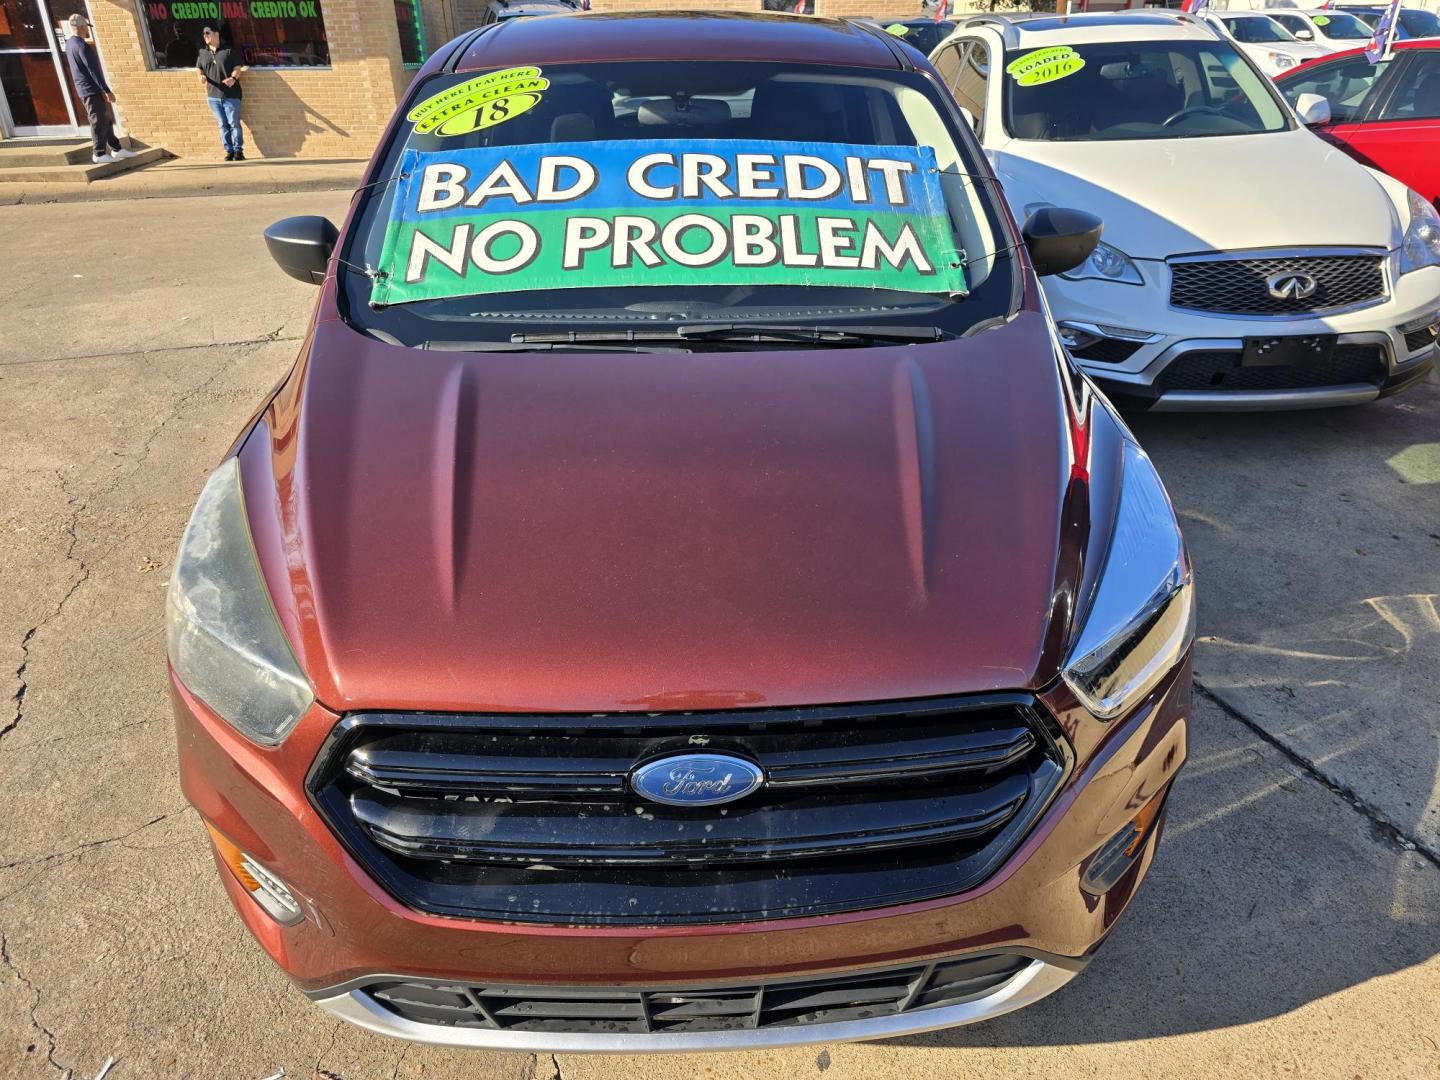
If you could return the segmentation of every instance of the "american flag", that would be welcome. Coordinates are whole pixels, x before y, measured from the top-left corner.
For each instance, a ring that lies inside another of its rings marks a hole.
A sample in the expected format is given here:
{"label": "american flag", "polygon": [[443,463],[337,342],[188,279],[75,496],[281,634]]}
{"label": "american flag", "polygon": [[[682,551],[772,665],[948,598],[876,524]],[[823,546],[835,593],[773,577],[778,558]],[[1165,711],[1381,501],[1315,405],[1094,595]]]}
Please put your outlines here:
{"label": "american flag", "polygon": [[1181,10],[1194,15],[1200,15],[1206,12],[1210,6],[1210,0],[1186,0]]}
{"label": "american flag", "polygon": [[937,23],[945,20],[948,15],[950,4],[950,0],[940,0],[936,8],[935,19]]}
{"label": "american flag", "polygon": [[1365,49],[1365,56],[1372,65],[1378,63],[1387,56],[1396,33],[1401,0],[1392,0],[1376,26],[1374,34]]}

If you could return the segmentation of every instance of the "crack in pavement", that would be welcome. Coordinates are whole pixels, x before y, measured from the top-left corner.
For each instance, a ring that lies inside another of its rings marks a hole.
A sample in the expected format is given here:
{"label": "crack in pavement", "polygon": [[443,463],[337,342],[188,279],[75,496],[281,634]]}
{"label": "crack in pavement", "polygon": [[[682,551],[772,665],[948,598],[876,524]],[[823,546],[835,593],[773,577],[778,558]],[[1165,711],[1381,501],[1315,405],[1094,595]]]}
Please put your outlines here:
{"label": "crack in pavement", "polygon": [[39,1020],[38,1011],[41,1000],[41,992],[16,966],[9,952],[8,937],[0,930],[0,965],[11,972],[19,983],[29,991],[32,996],[32,1001],[29,1009],[31,1025],[45,1036],[47,1047],[46,1056],[48,1064],[61,1073],[68,1080],[73,1076],[73,1070],[58,1063],[54,1057],[57,1047],[57,1039],[53,1032]]}
{"label": "crack in pavement", "polygon": [[[162,431],[183,413],[189,402],[206,390],[244,354],[240,354],[219,365],[201,382],[179,395],[168,412],[148,434],[128,469],[90,499],[81,501],[70,489],[63,471],[56,469],[56,476],[71,512],[67,529],[69,538],[65,559],[79,563],[80,575],[71,584],[52,612],[25,632],[20,643],[21,661],[16,670],[17,688],[13,697],[14,715],[0,730],[0,744],[24,720],[24,704],[29,688],[27,672],[30,661],[31,643],[38,631],[57,618],[78,589],[90,579],[91,571],[85,559],[74,555],[79,542],[78,532],[80,516],[94,500],[102,499],[116,491],[142,469]],[[252,344],[262,344],[279,339],[280,327]]]}
{"label": "crack in pavement", "polygon": [[31,642],[40,629],[58,617],[75,592],[90,578],[90,569],[85,560],[76,556],[75,551],[78,544],[78,518],[88,505],[88,501],[80,502],[70,490],[62,470],[56,469],[56,476],[71,512],[68,528],[69,542],[64,559],[79,563],[80,574],[71,584],[52,612],[25,632],[20,643],[21,661],[15,672],[18,686],[13,696],[14,715],[0,730],[0,743],[18,727],[24,718],[24,704],[29,688],[27,679]]}
{"label": "crack in pavement", "polygon": [[[124,841],[162,822],[189,812],[191,808],[187,803],[179,808],[158,816],[135,828],[118,836],[85,842],[62,852],[28,857],[0,864],[0,871],[24,866],[39,865],[55,862],[94,848],[118,843],[125,847]],[[0,897],[0,902],[9,897]]]}
{"label": "crack in pavement", "polygon": [[302,341],[304,336],[280,336],[282,327],[259,338],[157,347],[147,346],[87,354],[34,358],[10,361],[0,361],[0,368],[18,367],[39,364],[135,356],[144,357],[158,353],[182,352],[203,349],[260,345],[284,341]]}
{"label": "crack in pavement", "polygon": [[313,1070],[313,1074],[323,1077],[327,1080],[344,1080],[339,1075],[329,1070],[322,1069],[321,1065],[326,1056],[332,1051],[337,1042],[342,1021],[337,1021],[330,1034],[329,1042],[317,1056]]}
{"label": "crack in pavement", "polygon": [[1403,850],[1415,852],[1440,869],[1440,853],[1431,849],[1386,816],[1383,811],[1368,802],[1350,787],[1327,775],[1314,763],[1250,718],[1195,678],[1193,684],[1196,691],[1232,719],[1240,723],[1264,742],[1278,751],[1304,774],[1324,787],[1369,821],[1373,830],[1391,844]]}

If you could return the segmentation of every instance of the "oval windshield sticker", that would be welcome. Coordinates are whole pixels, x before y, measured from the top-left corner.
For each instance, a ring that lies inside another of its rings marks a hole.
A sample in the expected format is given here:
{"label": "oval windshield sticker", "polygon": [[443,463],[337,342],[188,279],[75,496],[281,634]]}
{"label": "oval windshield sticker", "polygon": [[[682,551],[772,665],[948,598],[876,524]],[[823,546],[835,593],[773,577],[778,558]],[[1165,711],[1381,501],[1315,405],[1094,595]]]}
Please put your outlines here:
{"label": "oval windshield sticker", "polygon": [[1328,16],[1321,15],[1313,17],[1314,24],[1318,26],[1324,26],[1329,24],[1330,20]]}
{"label": "oval windshield sticker", "polygon": [[1085,66],[1085,61],[1070,46],[1056,46],[1032,51],[1012,61],[1007,65],[1006,70],[1020,86],[1030,86],[1052,82],[1073,74]]}
{"label": "oval windshield sticker", "polygon": [[518,67],[495,72],[458,84],[427,99],[416,106],[407,115],[417,134],[435,134],[439,136],[456,136],[499,124],[522,114],[538,104],[549,84],[536,67]]}

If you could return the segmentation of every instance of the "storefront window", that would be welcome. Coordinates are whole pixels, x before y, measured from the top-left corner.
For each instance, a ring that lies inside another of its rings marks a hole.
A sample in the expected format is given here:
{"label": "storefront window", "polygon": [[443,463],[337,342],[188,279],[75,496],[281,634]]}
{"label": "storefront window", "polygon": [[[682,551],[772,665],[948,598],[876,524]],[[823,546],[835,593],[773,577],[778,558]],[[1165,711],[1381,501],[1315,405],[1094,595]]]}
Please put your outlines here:
{"label": "storefront window", "polygon": [[427,54],[419,9],[419,0],[393,0],[400,45],[402,62],[407,65],[421,65]]}
{"label": "storefront window", "polygon": [[218,27],[224,41],[240,51],[244,64],[251,66],[304,66],[329,65],[329,56],[320,0],[141,0],[156,64],[160,68],[194,67],[202,41],[201,32],[207,26]]}

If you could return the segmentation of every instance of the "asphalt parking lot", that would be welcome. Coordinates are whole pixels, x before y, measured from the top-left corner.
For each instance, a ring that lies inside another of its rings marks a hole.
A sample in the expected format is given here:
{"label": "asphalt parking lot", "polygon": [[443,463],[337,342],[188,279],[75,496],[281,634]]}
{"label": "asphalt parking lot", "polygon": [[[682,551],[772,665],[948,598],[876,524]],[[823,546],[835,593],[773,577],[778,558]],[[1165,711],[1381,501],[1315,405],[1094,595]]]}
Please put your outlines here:
{"label": "asphalt parking lot", "polygon": [[310,1005],[245,934],[219,884],[201,824],[179,794],[164,670],[162,599],[176,543],[203,479],[254,406],[292,361],[316,294],[274,268],[259,236],[264,224],[292,213],[343,214],[342,192],[0,208],[0,404],[0,667],[7,672],[0,726],[0,1075],[93,1077],[112,1056],[111,1077],[274,1077],[631,1077],[1192,1076],[1433,1077],[1440,1073],[1440,432],[1440,379],[1383,402],[1339,411],[1275,415],[1134,417],[1133,426],[1170,486],[1196,563],[1201,622],[1190,760],[1171,805],[1168,833],[1146,887],[1085,976],[1031,1009],[980,1026],[893,1041],[728,1056],[617,1058],[458,1053],[401,1044],[339,1025]]}

